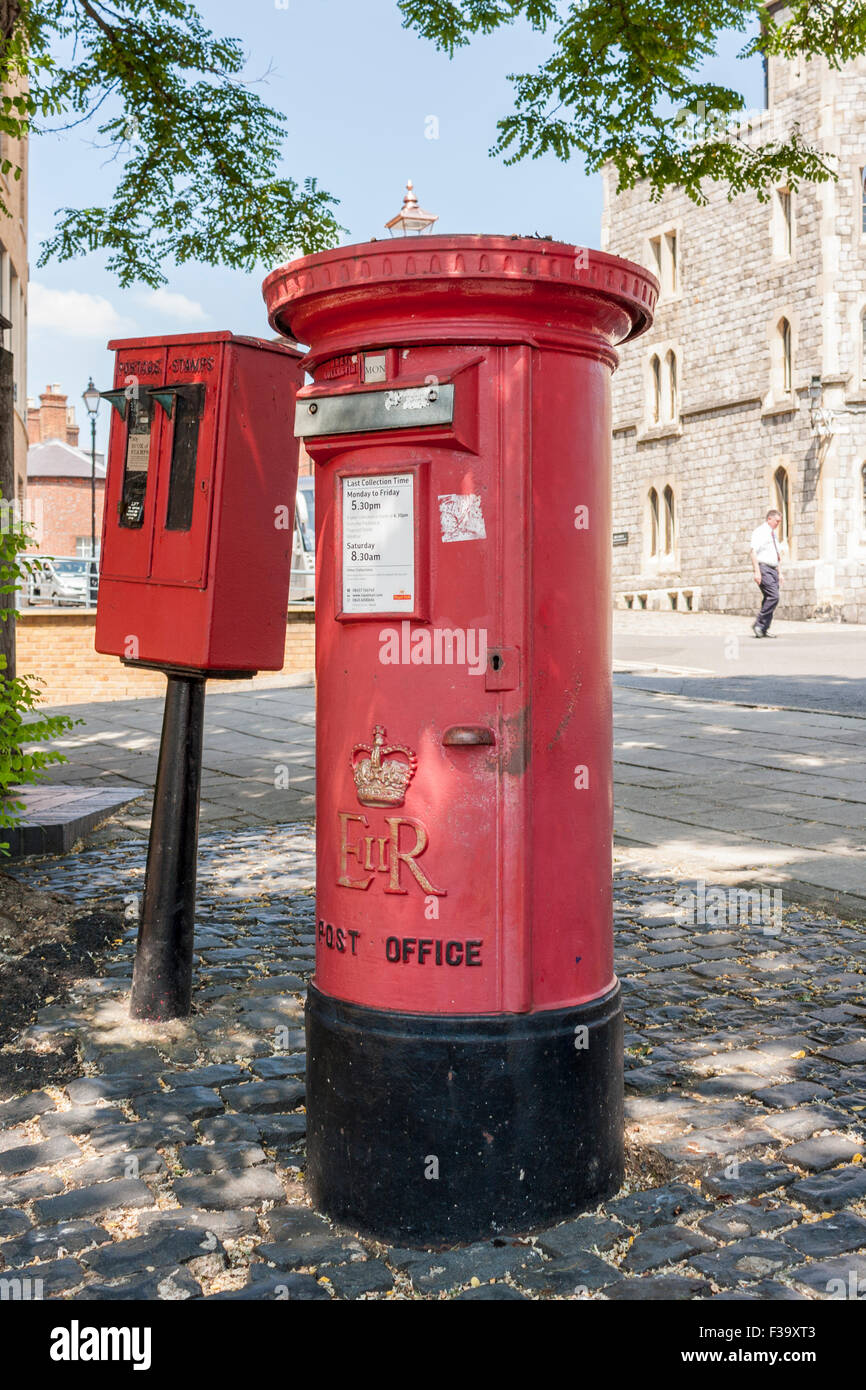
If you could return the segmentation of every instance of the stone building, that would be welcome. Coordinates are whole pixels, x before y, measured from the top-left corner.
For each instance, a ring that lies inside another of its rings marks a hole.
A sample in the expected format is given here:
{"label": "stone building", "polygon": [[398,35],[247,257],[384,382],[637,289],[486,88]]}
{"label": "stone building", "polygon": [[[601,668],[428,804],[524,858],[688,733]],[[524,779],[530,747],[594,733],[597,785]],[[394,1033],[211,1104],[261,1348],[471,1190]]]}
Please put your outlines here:
{"label": "stone building", "polygon": [[614,590],[618,607],[691,608],[746,613],[756,608],[758,599],[748,559],[750,533],[771,506],[781,510],[784,583],[781,615],[866,622],[866,124],[866,58],[832,71],[825,60],[793,61],[771,58],[766,67],[767,106],[739,128],[746,141],[784,135],[797,122],[805,139],[834,157],[839,181],[774,190],[768,203],[749,192],[729,201],[726,186],[706,186],[707,204],[699,207],[676,189],[651,202],[645,185],[617,195],[612,171],[606,171],[602,248],[650,266],[662,285],[653,329],[623,351],[613,385]]}
{"label": "stone building", "polygon": [[27,422],[30,445],[27,458],[28,514],[35,527],[33,553],[57,556],[91,556],[91,506],[95,500],[96,551],[98,556],[101,535],[105,480],[104,458],[100,452],[96,454],[95,485],[92,496],[92,462],[90,453],[78,448],[79,428],[75,419],[75,410],[57,384],[51,384],[39,398],[39,405],[28,401]]}

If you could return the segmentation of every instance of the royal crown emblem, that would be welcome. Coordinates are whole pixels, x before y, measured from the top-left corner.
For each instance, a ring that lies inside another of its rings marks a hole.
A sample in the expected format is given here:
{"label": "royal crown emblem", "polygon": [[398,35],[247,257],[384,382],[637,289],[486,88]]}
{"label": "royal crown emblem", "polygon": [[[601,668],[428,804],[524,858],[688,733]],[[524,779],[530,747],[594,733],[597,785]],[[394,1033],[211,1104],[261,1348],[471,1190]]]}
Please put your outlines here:
{"label": "royal crown emblem", "polygon": [[[412,750],[402,745],[385,745],[385,727],[374,726],[372,744],[356,744],[352,750],[351,763],[358,801],[362,804],[375,807],[398,806],[403,804],[407,788],[417,768],[417,757]],[[357,762],[358,755],[363,753],[370,755]],[[401,757],[405,762],[396,760]]]}

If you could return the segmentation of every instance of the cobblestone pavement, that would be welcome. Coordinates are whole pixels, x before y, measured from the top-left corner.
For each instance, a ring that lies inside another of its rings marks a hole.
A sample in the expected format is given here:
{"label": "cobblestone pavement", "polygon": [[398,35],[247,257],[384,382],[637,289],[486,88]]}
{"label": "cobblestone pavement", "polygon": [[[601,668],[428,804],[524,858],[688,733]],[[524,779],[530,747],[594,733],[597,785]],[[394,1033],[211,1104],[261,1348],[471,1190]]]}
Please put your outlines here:
{"label": "cobblestone pavement", "polygon": [[[324,1299],[388,1298],[819,1299],[866,1296],[866,1009],[863,998],[866,928],[798,908],[765,925],[734,922],[743,905],[708,893],[705,925],[684,922],[674,884],[617,872],[615,907],[619,970],[626,996],[628,1179],[622,1191],[597,1210],[525,1238],[501,1238],[439,1253],[386,1247],[331,1225],[308,1206],[304,1186],[303,991],[314,958],[313,831],[299,823],[202,837],[194,1015],[188,1020],[157,1026],[132,1023],[127,1014],[135,923],[108,953],[100,978],[82,980],[65,1002],[48,1005],[25,1036],[34,1049],[71,1036],[80,1046],[81,1076],[0,1104],[0,1279],[4,1296],[86,1299]],[[102,907],[141,890],[145,844],[128,841],[16,869],[27,883]]]}

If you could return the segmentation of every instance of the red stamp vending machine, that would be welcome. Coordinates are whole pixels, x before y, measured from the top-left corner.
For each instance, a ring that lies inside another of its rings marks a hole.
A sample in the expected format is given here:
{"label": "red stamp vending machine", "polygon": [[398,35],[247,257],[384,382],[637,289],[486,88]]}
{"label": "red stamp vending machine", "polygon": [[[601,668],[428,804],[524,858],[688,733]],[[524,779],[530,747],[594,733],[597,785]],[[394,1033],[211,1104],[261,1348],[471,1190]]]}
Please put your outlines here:
{"label": "red stamp vending machine", "polygon": [[133,1017],[167,1020],[190,1012],[198,817],[206,678],[247,678],[259,670],[283,667],[298,461],[293,422],[296,393],[303,380],[299,352],[288,345],[217,332],[113,341],[116,360],[114,387],[103,394],[113,407],[108,459],[95,644],[98,651],[117,655],[129,665],[163,669],[168,679],[144,896],[131,999]]}

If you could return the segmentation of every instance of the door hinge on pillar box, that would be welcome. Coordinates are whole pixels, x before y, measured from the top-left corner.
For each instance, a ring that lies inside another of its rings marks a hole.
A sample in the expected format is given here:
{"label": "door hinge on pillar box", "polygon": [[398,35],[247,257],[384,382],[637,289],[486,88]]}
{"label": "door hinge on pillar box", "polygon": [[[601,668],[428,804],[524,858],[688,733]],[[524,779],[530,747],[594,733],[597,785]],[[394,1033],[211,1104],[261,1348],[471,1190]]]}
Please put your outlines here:
{"label": "door hinge on pillar box", "polygon": [[533,1228],[595,1203],[618,1189],[623,1173],[622,1006],[613,966],[611,859],[612,815],[610,599],[610,378],[620,344],[650,326],[658,283],[640,266],[557,242],[523,238],[429,236],[339,248],[275,269],[263,286],[272,327],[310,346],[303,365],[313,378],[298,394],[296,427],[315,463],[320,563],[317,570],[317,958],[307,1011],[308,1188],[315,1204],[330,1215],[388,1240],[426,1245]]}
{"label": "door hinge on pillar box", "polygon": [[218,332],[112,341],[116,356],[114,387],[102,394],[112,406],[95,641],[96,651],[119,656],[128,665],[164,670],[168,681],[131,1002],[134,1017],[160,1021],[188,1014],[191,1001],[197,841],[206,677],[249,678],[259,670],[283,667],[299,451],[292,430],[296,392],[301,383],[300,353],[291,346]]}

